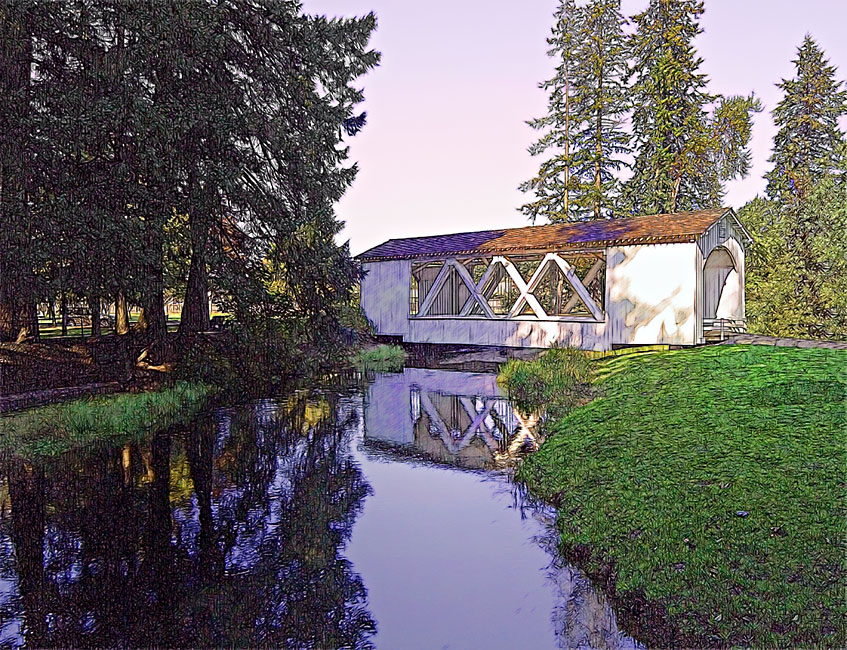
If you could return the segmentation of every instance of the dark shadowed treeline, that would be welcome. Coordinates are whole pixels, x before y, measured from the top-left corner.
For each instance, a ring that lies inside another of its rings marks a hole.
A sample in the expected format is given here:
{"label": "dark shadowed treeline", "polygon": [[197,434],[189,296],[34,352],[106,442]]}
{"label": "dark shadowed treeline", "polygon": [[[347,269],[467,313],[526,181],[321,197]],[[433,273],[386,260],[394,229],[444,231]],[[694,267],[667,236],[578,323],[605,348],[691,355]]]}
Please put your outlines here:
{"label": "dark shadowed treeline", "polygon": [[334,238],[341,226],[332,208],[355,177],[355,166],[343,166],[347,156],[341,134],[354,132],[364,122],[353,110],[364,97],[353,82],[378,62],[379,55],[366,47],[375,25],[375,16],[334,21],[303,15],[299,3],[250,0],[132,3],[97,0],[42,2],[24,0],[0,5],[0,266],[0,341],[37,336],[37,304],[84,300],[96,314],[102,304],[117,304],[117,332],[127,331],[126,302],[142,307],[141,327],[153,341],[165,334],[164,294],[185,298],[180,328],[188,333],[208,329],[208,293],[243,320],[310,321],[303,331],[318,337],[334,330],[338,305],[346,301],[358,274],[345,246],[336,246]]}

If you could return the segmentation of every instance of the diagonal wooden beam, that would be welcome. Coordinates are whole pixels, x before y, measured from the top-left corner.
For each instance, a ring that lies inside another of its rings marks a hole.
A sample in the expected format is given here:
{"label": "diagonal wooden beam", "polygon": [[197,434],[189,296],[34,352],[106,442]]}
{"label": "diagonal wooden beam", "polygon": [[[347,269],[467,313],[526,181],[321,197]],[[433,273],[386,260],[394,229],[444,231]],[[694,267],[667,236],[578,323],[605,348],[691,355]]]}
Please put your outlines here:
{"label": "diagonal wooden beam", "polygon": [[[583,283],[586,288],[596,277],[605,265],[605,260],[598,260],[591,268],[584,278]],[[562,310],[562,313],[566,313],[572,309],[579,300],[578,294],[574,294],[568,301]]]}
{"label": "diagonal wooden beam", "polygon": [[[482,298],[486,305],[488,305],[487,300],[483,292],[486,284],[496,270],[497,263],[492,260],[489,264],[480,280],[476,285],[476,293]],[[472,294],[468,299],[460,312],[460,316],[467,316],[470,312],[475,302],[475,296]],[[497,317],[492,312],[492,317]]]}
{"label": "diagonal wooden beam", "polygon": [[547,253],[533,274],[528,284],[524,282],[517,270],[510,262],[506,269],[513,281],[520,290],[520,294],[517,300],[508,314],[508,318],[513,318],[519,315],[525,301],[531,308],[538,318],[547,318],[548,316],[536,297],[531,293],[539,281],[546,267],[555,254]]}
{"label": "diagonal wooden beam", "polygon": [[438,432],[448,452],[454,454],[458,454],[472,439],[474,435],[472,428],[466,429],[458,440],[451,435],[449,428],[432,402],[428,392],[422,390],[420,393],[422,409],[428,416]]}
{"label": "diagonal wooden beam", "polygon": [[431,422],[445,441],[452,438],[449,432],[449,429],[441,417],[437,409],[432,402],[427,391],[422,390],[419,392],[422,410],[427,414]]}
{"label": "diagonal wooden beam", "polygon": [[569,283],[596,320],[604,320],[604,314],[594,301],[589,292],[576,275],[573,269],[569,263],[558,255],[553,254],[553,259],[560,268],[564,274]]}
{"label": "diagonal wooden beam", "polygon": [[466,267],[455,259],[449,259],[448,263],[452,265],[457,271],[464,284],[465,284],[470,294],[469,298],[458,315],[467,315],[471,308],[465,309],[471,300],[476,301],[480,306],[484,315],[488,318],[494,318],[495,316],[488,303],[480,294],[471,276]]}
{"label": "diagonal wooden beam", "polygon": [[445,261],[428,292],[422,304],[420,305],[417,316],[427,316],[440,290],[446,281],[449,273],[450,265]]}
{"label": "diagonal wooden beam", "polygon": [[473,421],[460,442],[459,449],[463,448],[473,439],[474,435],[479,435],[487,445],[492,452],[496,453],[499,446],[498,442],[491,431],[484,422],[496,404],[496,399],[484,400],[484,404],[482,412],[477,412],[469,397],[461,397],[460,401],[468,415]]}
{"label": "diagonal wooden beam", "polygon": [[488,431],[484,421],[494,404],[492,400],[485,400],[482,412],[477,412],[474,405],[469,397],[460,397],[460,402],[468,416],[472,421],[470,426],[465,432],[476,433],[478,429],[480,433],[484,433]]}

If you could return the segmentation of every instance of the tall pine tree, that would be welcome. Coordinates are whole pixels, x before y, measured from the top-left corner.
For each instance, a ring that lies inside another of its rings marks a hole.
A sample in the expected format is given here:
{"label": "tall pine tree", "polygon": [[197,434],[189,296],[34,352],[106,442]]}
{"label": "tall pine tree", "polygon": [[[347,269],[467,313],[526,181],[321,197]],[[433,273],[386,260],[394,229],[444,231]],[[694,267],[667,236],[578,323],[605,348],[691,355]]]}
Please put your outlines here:
{"label": "tall pine tree", "polygon": [[577,129],[574,135],[575,157],[574,174],[577,185],[574,198],[575,211],[580,219],[599,219],[614,216],[618,209],[620,184],[616,174],[624,164],[624,158],[630,151],[630,136],[622,127],[630,105],[626,83],[628,72],[628,50],[623,29],[626,21],[620,11],[620,0],[592,0],[584,9],[584,18],[574,75],[574,123]]}
{"label": "tall pine tree", "polygon": [[834,150],[844,136],[838,125],[839,118],[847,112],[847,93],[842,88],[843,84],[835,78],[835,68],[824,59],[823,53],[811,36],[807,35],[798,51],[798,57],[794,62],[796,66],[796,76],[777,85],[783,90],[784,96],[773,112],[774,120],[779,129],[774,141],[773,155],[769,160],[775,165],[767,175],[767,193],[770,198],[791,201],[801,200],[812,184],[831,168],[834,162]]}
{"label": "tall pine tree", "polygon": [[785,95],[772,113],[779,130],[775,137],[772,158],[773,168],[767,175],[767,198],[756,198],[738,213],[754,238],[747,265],[748,310],[751,330],[771,335],[845,339],[847,335],[847,259],[844,254],[847,238],[847,144],[837,120],[847,113],[847,94],[815,41],[807,35],[798,52],[796,77],[778,84]]}
{"label": "tall pine tree", "polygon": [[523,192],[535,192],[536,200],[523,206],[522,211],[533,219],[543,216],[553,222],[605,218],[615,214],[619,185],[615,174],[623,164],[623,158],[629,151],[629,136],[622,127],[628,104],[625,81],[628,74],[624,18],[620,12],[620,0],[591,0],[585,7],[577,7],[572,0],[564,0],[558,11],[548,54],[557,59],[556,76],[539,86],[549,92],[548,115],[528,122],[534,129],[546,131],[530,149],[531,155],[553,154],[541,164],[537,175],[519,187]]}
{"label": "tall pine tree", "polygon": [[[625,185],[625,200],[630,213],[643,214],[716,207],[723,197],[723,181],[745,175],[749,168],[749,153],[747,149],[751,132],[751,113],[761,109],[756,98],[736,97],[725,99],[707,92],[707,77],[699,71],[702,62],[693,45],[694,38],[702,31],[698,21],[704,10],[702,0],[650,0],[648,9],[632,18],[637,26],[632,42],[634,84],[631,92],[633,103],[632,124],[636,154],[633,175]],[[710,115],[708,108],[717,101],[715,110]]]}
{"label": "tall pine tree", "polygon": [[541,163],[538,174],[518,187],[523,192],[534,192],[535,200],[522,206],[520,210],[534,222],[538,217],[546,217],[553,222],[570,220],[574,209],[570,198],[573,187],[572,167],[573,163],[573,135],[571,130],[572,110],[572,70],[576,56],[584,13],[577,7],[574,0],[562,0],[556,13],[552,34],[547,40],[549,46],[548,55],[558,61],[555,74],[551,79],[538,84],[540,88],[548,93],[548,112],[545,116],[526,122],[534,129],[545,132],[540,139],[529,147],[531,156],[539,156],[548,152],[553,154]]}

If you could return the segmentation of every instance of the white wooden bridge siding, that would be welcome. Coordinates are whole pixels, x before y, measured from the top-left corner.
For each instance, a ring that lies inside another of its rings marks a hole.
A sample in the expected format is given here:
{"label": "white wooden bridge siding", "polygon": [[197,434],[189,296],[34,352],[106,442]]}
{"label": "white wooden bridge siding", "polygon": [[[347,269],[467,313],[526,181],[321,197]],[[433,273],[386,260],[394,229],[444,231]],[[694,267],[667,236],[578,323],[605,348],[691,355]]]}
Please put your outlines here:
{"label": "white wooden bridge siding", "polygon": [[[548,347],[557,343],[586,349],[607,350],[614,344],[655,344],[692,345],[703,341],[703,323],[706,307],[716,305],[717,317],[744,319],[744,239],[731,218],[725,216],[694,242],[609,247],[605,250],[606,264],[605,312],[600,320],[587,316],[565,319],[543,319],[532,316],[509,318],[457,317],[409,317],[411,262],[407,260],[364,263],[366,275],[362,282],[362,307],[380,335],[403,336],[405,342],[526,347]],[[717,249],[731,255],[733,268],[713,263],[720,260],[720,251],[707,269],[708,256]]]}

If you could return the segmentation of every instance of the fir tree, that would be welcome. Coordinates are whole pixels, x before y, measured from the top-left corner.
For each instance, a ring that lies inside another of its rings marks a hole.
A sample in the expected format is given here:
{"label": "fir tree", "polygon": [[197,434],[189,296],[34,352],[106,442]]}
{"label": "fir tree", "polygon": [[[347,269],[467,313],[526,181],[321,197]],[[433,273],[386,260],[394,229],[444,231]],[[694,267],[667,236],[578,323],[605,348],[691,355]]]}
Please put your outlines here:
{"label": "fir tree", "polygon": [[[753,96],[724,99],[707,92],[707,77],[699,71],[702,61],[694,49],[693,40],[701,31],[698,21],[704,10],[702,0],[651,0],[648,9],[632,18],[637,26],[632,42],[634,84],[631,92],[633,103],[632,123],[636,156],[633,175],[625,185],[625,199],[629,212],[643,214],[714,207],[720,204],[723,194],[722,182],[746,174],[749,168],[748,146],[751,130],[751,113],[760,110],[759,102]],[[715,101],[719,102],[711,115],[707,110]]]}
{"label": "fir tree", "polygon": [[623,157],[630,152],[629,144],[630,138],[622,126],[629,107],[628,90],[625,83],[628,73],[626,38],[623,29],[626,22],[620,11],[620,0],[592,0],[585,8],[577,59],[574,66],[574,175],[577,184],[573,201],[578,217],[598,219],[611,216],[616,212],[620,188],[616,174],[624,164]]}
{"label": "fir tree", "polygon": [[832,165],[829,172],[809,181],[802,200],[786,202],[757,197],[739,211],[739,216],[753,237],[754,242],[748,254],[746,267],[747,309],[750,330],[760,334],[847,340],[847,257],[843,254],[847,243],[847,140],[828,153]]}
{"label": "fir tree", "polygon": [[775,165],[767,175],[767,195],[774,199],[793,200],[801,199],[815,181],[831,167],[835,148],[843,136],[838,124],[839,117],[847,113],[847,92],[841,90],[843,83],[835,78],[836,69],[825,60],[823,53],[811,36],[807,35],[797,53],[795,78],[783,81],[777,86],[784,91],[784,96],[773,112],[774,120],[779,129],[774,141],[773,155],[769,160]]}
{"label": "fir tree", "polygon": [[555,74],[552,78],[539,84],[540,88],[548,93],[548,112],[545,116],[526,122],[534,129],[545,132],[540,139],[529,147],[531,156],[539,156],[548,152],[553,155],[542,162],[537,175],[518,186],[522,192],[534,192],[535,200],[522,206],[520,210],[534,222],[538,217],[547,217],[552,222],[569,220],[574,214],[575,209],[571,201],[574,181],[571,169],[573,165],[573,136],[571,124],[573,107],[572,69],[577,56],[578,40],[584,18],[584,12],[577,7],[574,0],[562,0],[556,14],[551,36],[547,40],[549,46],[548,55],[558,61]]}
{"label": "fir tree", "polygon": [[528,122],[532,127],[547,132],[529,149],[532,155],[553,154],[540,165],[538,174],[520,186],[521,191],[535,193],[536,200],[521,207],[522,211],[533,219],[543,215],[553,222],[607,217],[614,215],[619,186],[615,173],[623,166],[622,158],[628,151],[629,136],[621,127],[627,108],[625,80],[628,70],[623,26],[626,22],[621,14],[619,0],[593,0],[584,7],[577,7],[572,0],[565,0],[559,7],[548,54],[558,60],[555,77],[539,86],[549,92],[548,116]]}

